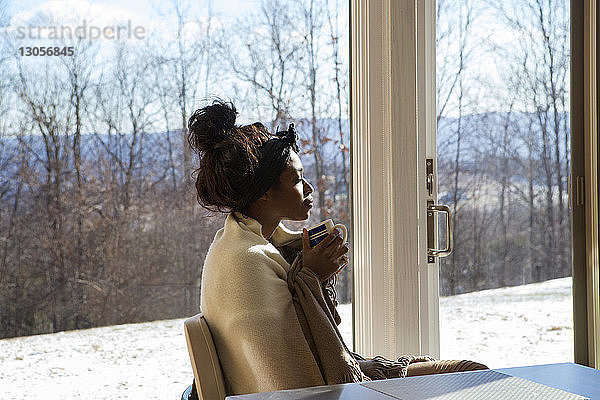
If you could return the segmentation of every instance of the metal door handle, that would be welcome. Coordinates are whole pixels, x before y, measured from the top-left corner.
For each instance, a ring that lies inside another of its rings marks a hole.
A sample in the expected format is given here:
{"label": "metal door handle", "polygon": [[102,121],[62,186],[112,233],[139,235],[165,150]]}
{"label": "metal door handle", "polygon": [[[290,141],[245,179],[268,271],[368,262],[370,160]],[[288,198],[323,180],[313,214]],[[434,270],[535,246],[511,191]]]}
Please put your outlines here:
{"label": "metal door handle", "polygon": [[[445,205],[439,205],[433,204],[433,201],[429,201],[427,209],[428,217],[428,262],[434,262],[431,257],[446,257],[450,255],[454,249],[453,238],[453,228],[450,208]],[[446,214],[446,249],[438,249],[433,246],[438,244],[434,244],[433,227],[434,224],[433,213],[442,212]]]}

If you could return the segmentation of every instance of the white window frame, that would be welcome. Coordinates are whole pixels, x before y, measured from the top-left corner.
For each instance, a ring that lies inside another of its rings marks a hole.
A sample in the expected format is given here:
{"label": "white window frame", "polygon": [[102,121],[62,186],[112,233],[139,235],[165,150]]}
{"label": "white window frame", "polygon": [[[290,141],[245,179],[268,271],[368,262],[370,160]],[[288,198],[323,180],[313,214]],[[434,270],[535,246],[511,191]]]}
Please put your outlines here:
{"label": "white window frame", "polygon": [[381,355],[391,358],[404,354],[428,354],[439,358],[438,263],[427,264],[426,243],[426,199],[425,158],[435,158],[435,1],[351,0],[350,32],[351,38],[351,96],[352,162],[353,280],[354,350],[365,356]]}

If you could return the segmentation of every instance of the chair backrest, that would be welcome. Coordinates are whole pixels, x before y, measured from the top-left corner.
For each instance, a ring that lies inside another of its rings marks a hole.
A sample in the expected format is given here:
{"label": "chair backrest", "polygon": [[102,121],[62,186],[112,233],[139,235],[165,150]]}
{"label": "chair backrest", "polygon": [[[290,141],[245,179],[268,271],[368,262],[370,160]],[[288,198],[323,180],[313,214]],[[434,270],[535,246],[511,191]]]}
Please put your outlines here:
{"label": "chair backrest", "polygon": [[189,354],[195,379],[196,388],[200,400],[222,400],[226,397],[222,371],[210,330],[202,313],[200,313],[184,321],[184,327]]}

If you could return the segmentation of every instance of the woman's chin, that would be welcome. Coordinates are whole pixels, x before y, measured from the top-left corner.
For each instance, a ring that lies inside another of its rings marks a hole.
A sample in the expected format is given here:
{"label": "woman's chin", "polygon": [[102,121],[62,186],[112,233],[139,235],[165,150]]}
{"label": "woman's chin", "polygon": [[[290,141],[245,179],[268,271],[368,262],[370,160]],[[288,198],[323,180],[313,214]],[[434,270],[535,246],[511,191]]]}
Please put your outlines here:
{"label": "woman's chin", "polygon": [[305,205],[304,206],[306,209],[305,213],[305,217],[302,219],[308,219],[310,217],[312,208],[312,202],[309,206]]}
{"label": "woman's chin", "polygon": [[306,211],[305,216],[303,219],[305,220],[309,218],[311,214],[311,210],[310,208]]}
{"label": "woman's chin", "polygon": [[287,217],[283,217],[283,219],[285,219],[293,221],[302,221],[306,220],[310,218],[311,212],[312,207],[307,207],[305,206],[303,210],[297,210],[297,213],[292,216],[290,215]]}
{"label": "woman's chin", "polygon": [[301,216],[297,216],[299,217],[292,219],[295,221],[304,221],[310,218],[310,210],[308,210]]}
{"label": "woman's chin", "polygon": [[297,218],[293,219],[296,221],[304,221],[309,219],[310,215],[310,213],[309,212],[304,215],[304,216]]}

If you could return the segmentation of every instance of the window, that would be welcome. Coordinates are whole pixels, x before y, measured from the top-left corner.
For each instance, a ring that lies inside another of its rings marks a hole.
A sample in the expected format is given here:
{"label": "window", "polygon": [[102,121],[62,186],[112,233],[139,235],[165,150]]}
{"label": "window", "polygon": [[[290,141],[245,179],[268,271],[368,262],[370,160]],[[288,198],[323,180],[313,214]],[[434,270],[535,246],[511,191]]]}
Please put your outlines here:
{"label": "window", "polygon": [[569,42],[570,14],[568,1],[556,0],[541,2],[521,0],[492,4],[464,1],[457,4],[438,0],[437,42],[438,162],[439,197],[452,209],[455,248],[453,254],[440,262],[440,291],[441,357],[446,358],[467,357],[497,367],[573,361],[573,324],[571,286],[571,227],[568,193],[568,178],[570,167],[569,80],[570,46]]}
{"label": "window", "polygon": [[[112,399],[125,392],[135,397],[177,397],[192,381],[181,319],[198,312],[202,262],[216,231],[223,226],[224,216],[210,217],[196,203],[191,175],[195,161],[186,141],[186,122],[192,112],[215,96],[233,101],[241,115],[237,123],[263,122],[272,132],[293,122],[299,131],[305,175],[315,188],[312,219],[289,227],[296,228],[330,218],[352,229],[350,218],[350,146],[348,114],[348,7],[339,0],[287,1],[115,1],[39,1],[32,2],[0,1],[0,27],[2,35],[0,105],[0,265],[0,338],[17,337],[0,343],[13,358],[2,367],[22,385],[12,385],[9,393],[54,393],[68,399],[79,392]],[[338,295],[347,343],[352,344],[350,269],[339,274]],[[29,385],[41,379],[32,362],[50,365],[42,374],[44,385]],[[66,333],[41,337],[31,336],[62,331]],[[64,365],[69,356],[80,362]],[[154,320],[137,325],[118,325]]]}

